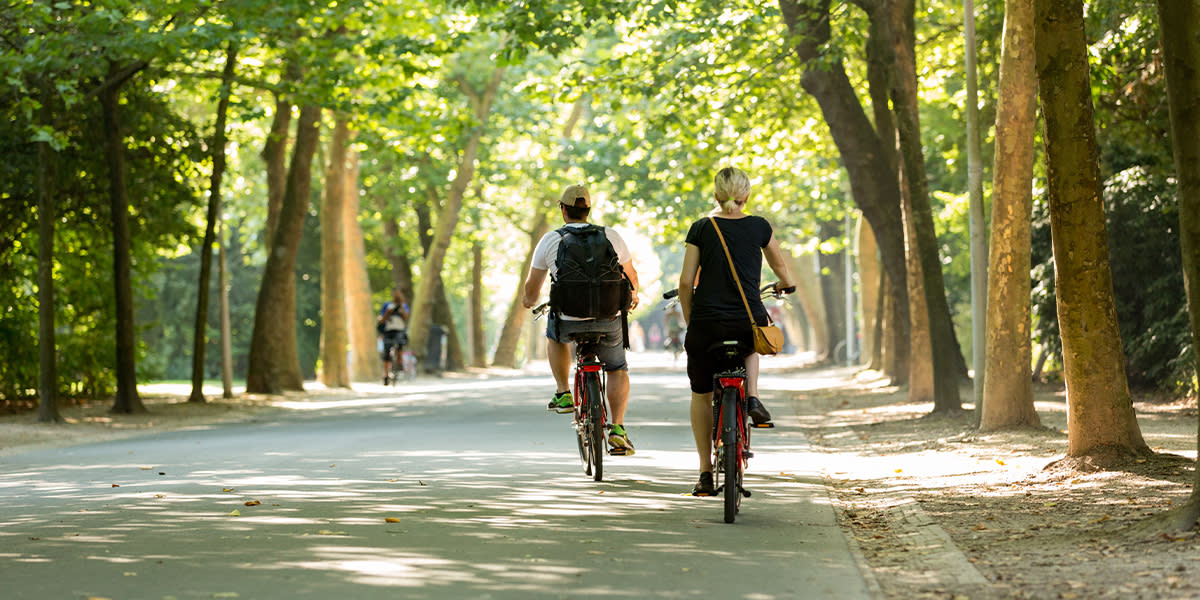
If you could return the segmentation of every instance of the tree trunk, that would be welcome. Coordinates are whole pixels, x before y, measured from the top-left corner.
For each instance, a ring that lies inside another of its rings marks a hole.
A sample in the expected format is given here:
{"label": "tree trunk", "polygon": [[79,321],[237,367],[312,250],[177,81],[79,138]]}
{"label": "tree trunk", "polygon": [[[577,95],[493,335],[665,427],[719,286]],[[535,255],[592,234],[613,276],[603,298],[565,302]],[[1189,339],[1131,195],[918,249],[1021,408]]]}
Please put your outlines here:
{"label": "tree trunk", "polygon": [[351,134],[347,118],[341,114],[335,117],[334,129],[329,144],[329,157],[325,172],[325,186],[321,211],[321,254],[322,342],[321,381],[328,388],[350,388],[350,380],[348,364],[349,335],[347,329],[345,259],[346,252],[345,207],[347,180],[347,157]]}
{"label": "tree trunk", "polygon": [[[820,291],[825,317],[825,327],[828,337],[828,343],[833,352],[830,358],[835,364],[842,364],[848,345],[844,323],[845,319],[844,299],[845,295],[845,272],[842,252],[826,253],[818,250],[816,255],[818,263],[817,276],[820,282]],[[826,240],[841,237],[843,233],[840,221],[826,221],[819,226],[821,238]]]}
{"label": "tree trunk", "polygon": [[229,298],[229,282],[227,264],[227,249],[228,237],[223,221],[219,230],[220,237],[218,256],[219,274],[218,278],[220,290],[219,298],[221,347],[222,351],[221,365],[223,398],[228,399],[233,398],[232,381],[233,362],[232,357],[232,335]]}
{"label": "tree trunk", "polygon": [[919,252],[915,250],[916,238],[912,216],[910,194],[907,188],[907,175],[902,178],[905,229],[908,249],[906,256],[908,267],[905,287],[910,309],[911,326],[910,359],[908,365],[908,401],[913,402],[934,402],[936,398],[935,372],[929,324],[929,312],[926,306],[926,295],[924,291],[924,280]]}
{"label": "tree trunk", "polygon": [[857,257],[859,276],[859,304],[862,317],[862,353],[867,362],[866,369],[882,371],[882,361],[880,339],[877,332],[882,315],[880,300],[882,296],[882,286],[881,269],[876,242],[869,225],[861,217],[857,224],[857,241],[858,253]]}
{"label": "tree trunk", "polygon": [[483,273],[484,251],[482,244],[477,240],[472,245],[472,290],[470,302],[470,335],[471,343],[470,364],[475,367],[482,368],[487,366],[486,353],[485,326],[483,309],[485,289],[483,283]]}
{"label": "tree trunk", "polygon": [[397,222],[393,219],[385,219],[383,223],[385,235],[384,253],[391,268],[391,279],[393,288],[400,289],[406,299],[410,300],[410,306],[413,298],[412,265],[407,254],[394,246],[395,241],[400,240],[400,234]]}
{"label": "tree trunk", "polygon": [[457,223],[465,192],[469,185],[474,173],[477,154],[490,111],[504,73],[505,67],[495,67],[486,88],[473,99],[475,126],[466,142],[457,171],[439,215],[437,231],[430,250],[425,258],[421,271],[423,275],[416,288],[409,327],[409,337],[414,353],[420,357],[424,354],[431,322],[432,306],[439,277],[433,276],[441,272],[446,252]]}
{"label": "tree trunk", "polygon": [[901,163],[906,174],[915,243],[921,266],[920,274],[928,318],[930,345],[933,368],[934,398],[934,413],[958,412],[962,407],[959,392],[959,379],[965,372],[965,361],[961,358],[945,293],[945,288],[925,169],[919,120],[919,104],[915,53],[914,0],[895,0],[890,3],[890,21],[894,43],[895,69],[891,90],[901,150]]}
{"label": "tree trunk", "polygon": [[1068,457],[1086,457],[1105,464],[1109,459],[1149,452],[1138,427],[1124,369],[1124,359],[1114,302],[1104,210],[1102,200],[1082,5],[1082,0],[1037,0],[1036,56],[1041,105],[1044,116],[1048,190],[1058,312],[1062,343],[1068,410]]}
{"label": "tree trunk", "polygon": [[820,277],[816,268],[817,258],[810,254],[796,256],[789,253],[785,255],[789,265],[789,272],[794,276],[797,289],[796,296],[811,331],[810,349],[819,363],[830,359],[830,353],[832,349],[824,299],[821,289]]}
{"label": "tree trunk", "polygon": [[[1171,119],[1171,133],[1178,188],[1182,257],[1193,343],[1193,348],[1200,348],[1200,267],[1200,99],[1200,6],[1194,1],[1158,0],[1158,9]],[[1194,473],[1192,493],[1187,502],[1173,513],[1172,528],[1176,531],[1191,531],[1200,519],[1200,468]],[[1200,373],[1200,353],[1193,351],[1196,369]]]}
{"label": "tree trunk", "polygon": [[303,391],[303,380],[298,353],[296,331],[296,286],[294,268],[309,204],[312,162],[319,140],[320,107],[304,106],[300,111],[295,142],[278,224],[264,269],[256,306],[254,326],[249,353],[246,392],[276,394],[286,390]]}
{"label": "tree trunk", "polygon": [[192,386],[188,402],[204,403],[203,385],[204,381],[208,315],[213,247],[221,211],[221,188],[223,175],[226,169],[227,115],[238,51],[236,45],[231,42],[226,53],[212,142],[213,166],[210,181],[210,192],[206,218],[206,227],[201,249],[197,302],[193,337]]}
{"label": "tree trunk", "polygon": [[[894,177],[880,177],[879,174],[893,171],[879,150],[884,144],[868,119],[846,74],[843,62],[833,57],[824,56],[822,50],[831,38],[829,0],[779,0],[785,24],[796,40],[795,50],[804,71],[801,78],[801,86],[816,99],[847,171],[854,201],[876,233],[885,270],[893,281],[906,282],[905,250],[899,187]],[[909,359],[908,335],[910,324],[908,303],[901,285],[892,289],[898,333],[894,353],[897,364],[906,365]]]}
{"label": "tree trunk", "polygon": [[358,182],[359,176],[359,164],[358,155],[352,148],[348,149],[344,210],[344,223],[346,247],[344,268],[346,284],[345,298],[350,350],[350,381],[374,381],[382,376],[375,343],[376,338],[375,315],[367,269],[364,233],[358,221],[360,206]]}
{"label": "tree trunk", "polygon": [[[138,394],[136,375],[136,341],[131,272],[132,268],[130,231],[128,221],[129,206],[126,189],[124,148],[119,117],[119,98],[121,83],[106,86],[99,94],[103,115],[106,157],[109,169],[109,191],[113,232],[113,261],[116,315],[116,367],[117,389],[112,412],[130,414],[147,412]],[[111,64],[110,77],[116,75],[116,64]]]}
{"label": "tree trunk", "polygon": [[[461,347],[456,325],[440,272],[435,275],[434,292],[435,304],[432,309],[432,322],[444,328],[446,336],[446,356],[448,365],[442,365],[443,369],[452,370],[463,364]],[[437,196],[437,190],[432,186],[427,186],[425,202],[417,202],[414,208],[418,219],[418,238],[423,250],[422,257],[428,257],[434,241],[434,229],[432,223],[431,211],[441,206]],[[411,265],[406,264],[409,282],[411,282]],[[424,356],[423,352],[417,356]]]}
{"label": "tree trunk", "polygon": [[1005,5],[1005,24],[999,80],[992,207],[992,232],[988,274],[986,358],[982,408],[979,429],[985,431],[1022,426],[1035,427],[1041,424],[1034,406],[1032,383],[1031,308],[1031,243],[1032,183],[1034,160],[1034,130],[1036,121],[1035,18],[1034,0],[1008,0]]}
{"label": "tree trunk", "polygon": [[[63,420],[58,410],[55,317],[55,288],[53,272],[58,154],[46,140],[37,143],[38,153],[38,263],[39,361],[39,400],[37,421],[42,423],[59,422]],[[43,123],[52,123],[54,119],[55,93],[53,86],[48,83],[42,85],[42,100],[41,118]]]}
{"label": "tree trunk", "polygon": [[[499,337],[492,361],[493,365],[516,369],[519,365],[517,353],[526,321],[530,314],[522,305],[523,290],[519,282],[518,287],[510,304],[505,321]],[[529,249],[522,263],[520,274],[528,274],[531,265],[533,252],[541,238],[549,231],[548,213],[539,210],[529,234]]]}
{"label": "tree trunk", "polygon": [[[268,208],[266,229],[263,242],[266,247],[272,247],[274,234],[277,226],[288,177],[287,157],[292,106],[291,102],[283,96],[277,94],[272,122],[261,156],[264,162],[266,175]],[[291,62],[286,68],[290,81],[295,81],[299,76]]]}

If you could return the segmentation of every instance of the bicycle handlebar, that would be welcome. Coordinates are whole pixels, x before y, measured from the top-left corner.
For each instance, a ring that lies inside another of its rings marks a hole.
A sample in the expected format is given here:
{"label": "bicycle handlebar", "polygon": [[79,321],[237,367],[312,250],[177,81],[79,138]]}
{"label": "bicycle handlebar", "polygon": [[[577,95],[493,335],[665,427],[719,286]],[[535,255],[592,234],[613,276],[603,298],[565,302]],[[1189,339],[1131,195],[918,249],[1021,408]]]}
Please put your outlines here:
{"label": "bicycle handlebar", "polygon": [[547,313],[549,309],[549,302],[545,302],[532,309],[532,312],[534,316],[534,320],[537,321]]}
{"label": "bicycle handlebar", "polygon": [[[763,298],[768,297],[780,298],[785,295],[793,293],[797,290],[795,285],[784,288],[778,288],[778,282],[773,282],[763,286],[760,290],[760,294]],[[671,300],[678,297],[678,289],[673,289],[663,293],[663,299],[667,300]]]}

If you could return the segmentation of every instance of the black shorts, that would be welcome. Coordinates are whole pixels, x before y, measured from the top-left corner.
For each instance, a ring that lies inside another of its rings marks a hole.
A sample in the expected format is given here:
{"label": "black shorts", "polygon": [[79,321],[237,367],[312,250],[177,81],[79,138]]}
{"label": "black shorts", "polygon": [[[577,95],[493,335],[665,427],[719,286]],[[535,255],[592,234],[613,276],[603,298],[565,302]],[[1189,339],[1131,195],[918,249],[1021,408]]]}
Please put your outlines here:
{"label": "black shorts", "polygon": [[[716,373],[743,365],[745,357],[753,352],[753,333],[747,320],[737,321],[692,321],[687,328],[684,346],[687,358],[687,370],[691,391],[698,394],[710,394],[713,390],[713,379]],[[729,361],[723,356],[716,356],[709,350],[713,345],[724,340],[738,340],[739,354],[737,360]]]}
{"label": "black shorts", "polygon": [[397,353],[407,345],[408,341],[406,330],[385,330],[383,337],[383,348],[381,354],[381,359],[385,361],[390,360],[389,356],[389,352],[392,347],[397,347]]}

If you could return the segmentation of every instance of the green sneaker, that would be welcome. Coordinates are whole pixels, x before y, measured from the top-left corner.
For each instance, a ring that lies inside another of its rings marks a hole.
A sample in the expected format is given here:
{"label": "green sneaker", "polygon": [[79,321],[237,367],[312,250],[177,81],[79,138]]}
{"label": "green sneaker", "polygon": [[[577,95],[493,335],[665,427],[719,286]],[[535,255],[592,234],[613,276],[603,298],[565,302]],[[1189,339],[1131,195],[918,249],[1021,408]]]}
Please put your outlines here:
{"label": "green sneaker", "polygon": [[570,391],[564,391],[566,392],[556,393],[551,401],[547,404],[547,410],[556,412],[561,414],[566,413],[570,413],[574,411],[573,397]]}
{"label": "green sneaker", "polygon": [[615,424],[610,427],[608,441],[612,448],[621,450],[626,456],[635,454],[634,447],[628,436],[626,431],[622,424]]}

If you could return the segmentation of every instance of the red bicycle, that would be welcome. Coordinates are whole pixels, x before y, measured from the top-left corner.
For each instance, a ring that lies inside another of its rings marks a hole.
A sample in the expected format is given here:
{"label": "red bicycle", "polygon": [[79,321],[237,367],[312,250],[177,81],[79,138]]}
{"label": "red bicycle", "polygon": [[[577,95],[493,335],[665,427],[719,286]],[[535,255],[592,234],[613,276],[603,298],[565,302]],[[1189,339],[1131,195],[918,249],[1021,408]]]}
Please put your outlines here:
{"label": "red bicycle", "polygon": [[[576,363],[573,380],[574,417],[572,424],[576,437],[580,457],[586,475],[592,476],[595,481],[603,481],[603,458],[606,451],[616,455],[625,454],[625,450],[616,448],[606,450],[605,433],[607,425],[607,403],[605,395],[606,374],[603,369],[604,363],[597,357],[597,349],[604,333],[579,332],[571,335],[571,339],[576,345]],[[550,304],[544,303],[533,309],[535,320],[540,319],[548,310]]]}
{"label": "red bicycle", "polygon": [[[719,340],[708,348],[708,352],[718,357],[723,370],[714,375],[712,440],[714,451],[714,484],[724,500],[724,522],[733,523],[740,509],[742,497],[751,497],[751,492],[743,487],[744,473],[753,454],[750,449],[750,432],[752,428],[747,406],[745,356],[754,350],[745,348],[739,340]],[[762,287],[760,291],[763,297],[779,298],[794,291],[794,287],[778,289],[775,282]],[[679,290],[672,290],[664,294],[664,299],[675,299]]]}

